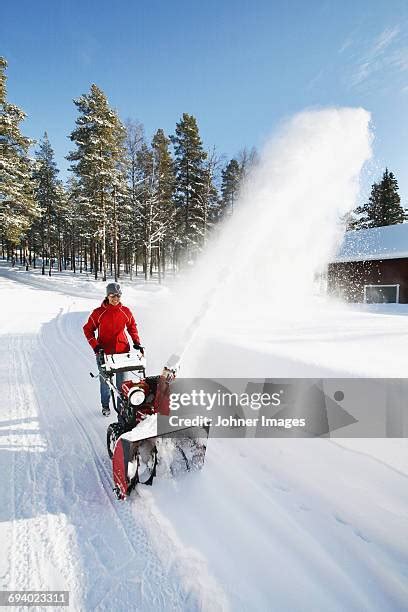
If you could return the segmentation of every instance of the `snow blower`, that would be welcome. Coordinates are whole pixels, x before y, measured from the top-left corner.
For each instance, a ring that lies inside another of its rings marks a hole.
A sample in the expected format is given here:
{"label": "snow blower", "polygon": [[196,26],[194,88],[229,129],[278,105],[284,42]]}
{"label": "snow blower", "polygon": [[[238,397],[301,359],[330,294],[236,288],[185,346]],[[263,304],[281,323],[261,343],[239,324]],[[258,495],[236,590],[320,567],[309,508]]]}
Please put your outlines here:
{"label": "snow blower", "polygon": [[[160,376],[146,376],[146,359],[141,350],[133,353],[107,355],[100,353],[100,375],[109,386],[114,407],[118,415],[118,422],[110,424],[107,430],[107,447],[109,455],[112,460],[114,491],[119,499],[125,499],[137,484],[151,485],[162,464],[173,475],[183,472],[201,469],[204,463],[209,427],[206,423],[199,427],[186,427],[178,428],[166,427],[168,419],[159,419],[170,415],[170,399],[171,387],[176,377],[177,367],[166,366]],[[113,383],[116,372],[126,372],[125,379],[119,390]]]}

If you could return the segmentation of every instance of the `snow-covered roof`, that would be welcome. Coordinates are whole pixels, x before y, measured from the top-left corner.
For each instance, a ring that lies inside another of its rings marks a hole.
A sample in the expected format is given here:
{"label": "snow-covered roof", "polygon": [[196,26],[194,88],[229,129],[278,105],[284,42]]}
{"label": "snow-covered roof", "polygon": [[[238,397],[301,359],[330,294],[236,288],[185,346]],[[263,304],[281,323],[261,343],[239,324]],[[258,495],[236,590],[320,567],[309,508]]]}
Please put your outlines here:
{"label": "snow-covered roof", "polygon": [[332,262],[343,262],[402,258],[408,257],[408,223],[394,225],[362,230],[349,231],[345,233],[344,240]]}

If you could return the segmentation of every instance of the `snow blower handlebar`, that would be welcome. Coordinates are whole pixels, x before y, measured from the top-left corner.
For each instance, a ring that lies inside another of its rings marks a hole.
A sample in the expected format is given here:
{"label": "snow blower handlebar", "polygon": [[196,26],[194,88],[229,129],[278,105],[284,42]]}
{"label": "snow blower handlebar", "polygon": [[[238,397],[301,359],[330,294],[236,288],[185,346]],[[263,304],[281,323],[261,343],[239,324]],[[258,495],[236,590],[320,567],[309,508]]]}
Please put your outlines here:
{"label": "snow blower handlebar", "polygon": [[107,355],[101,348],[97,354],[97,361],[99,373],[96,375],[91,372],[90,373],[91,378],[101,378],[108,384],[110,388],[114,388],[118,394],[118,391],[112,381],[114,375],[120,372],[133,372],[140,378],[145,378],[146,363],[146,359],[143,351],[139,349],[136,353],[129,353]]}

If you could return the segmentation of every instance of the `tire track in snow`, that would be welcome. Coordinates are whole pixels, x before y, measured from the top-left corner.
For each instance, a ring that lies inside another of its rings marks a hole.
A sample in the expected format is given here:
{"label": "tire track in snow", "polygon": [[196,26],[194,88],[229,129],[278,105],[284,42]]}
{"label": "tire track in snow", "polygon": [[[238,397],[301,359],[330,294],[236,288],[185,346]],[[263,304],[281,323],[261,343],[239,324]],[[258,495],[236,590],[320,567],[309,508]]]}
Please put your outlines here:
{"label": "tire track in snow", "polygon": [[[27,483],[27,472],[29,468],[32,475],[31,453],[27,451],[29,447],[29,441],[23,426],[19,438],[21,448],[11,451],[13,456],[13,531],[11,553],[11,583],[12,587],[19,590],[33,588],[32,585],[39,589],[44,588],[44,583],[37,557],[33,566],[30,554],[31,549],[26,521],[22,518],[17,518],[21,513],[26,514],[25,502],[26,504],[27,491],[18,489],[17,484]],[[26,391],[26,371],[23,365],[23,345],[20,337],[11,340],[10,353],[12,357],[11,372],[12,380],[11,389],[15,398],[13,414],[18,419],[23,419],[27,417],[27,411],[25,407],[30,406]]]}
{"label": "tire track in snow", "polygon": [[[75,607],[82,599],[81,589],[78,583],[78,568],[76,568],[75,557],[77,546],[72,536],[71,527],[66,519],[66,514],[61,513],[60,509],[54,514],[49,512],[50,498],[50,486],[51,488],[51,497],[55,496],[55,486],[57,482],[62,487],[61,480],[57,478],[58,474],[58,463],[53,452],[53,461],[48,461],[52,447],[52,440],[48,429],[46,433],[48,450],[46,462],[42,452],[40,461],[38,454],[30,454],[30,458],[34,461],[35,466],[31,465],[32,485],[32,494],[31,507],[37,506],[42,521],[36,521],[35,528],[36,539],[41,541],[44,551],[44,556],[52,566],[54,574],[58,574],[58,586],[70,591],[70,604]],[[41,403],[35,392],[36,387],[30,362],[26,351],[21,351],[21,362],[29,383],[27,387],[31,392],[28,402],[33,402],[37,409],[38,414],[46,423],[46,415],[41,414]],[[43,560],[38,559],[38,547],[32,546],[33,551],[37,556],[37,564],[40,568]],[[50,585],[45,581],[42,589],[49,589]],[[44,496],[37,494],[45,487]],[[36,477],[38,467],[40,471],[38,479]]]}
{"label": "tire track in snow", "polygon": [[[16,532],[17,528],[15,517],[16,517],[16,459],[15,454],[11,449],[11,475],[9,488],[11,516],[9,522],[10,526],[9,531],[11,537],[6,539],[9,544],[7,559],[9,559],[8,576],[8,582],[6,582],[5,588],[9,587],[14,588],[16,584],[16,575],[15,554],[17,538]],[[15,408],[16,402],[12,402],[12,398],[17,399],[18,392],[13,394],[13,389],[16,382],[15,374],[12,378],[10,375],[8,382],[8,392],[5,399],[8,405],[7,417],[11,423],[14,416],[17,416]],[[10,336],[7,336],[8,342],[7,352],[11,357],[10,364],[10,372],[15,372],[15,356]]]}
{"label": "tire track in snow", "polygon": [[[22,469],[20,454],[20,450],[12,451],[12,493],[11,497],[12,501],[12,539],[10,561],[11,565],[10,572],[10,588],[20,589],[24,588],[25,578],[28,574],[27,553],[28,548],[26,540],[27,537],[26,530],[21,528],[23,522],[17,519],[17,497],[18,493],[16,485],[18,474]],[[13,409],[9,411],[10,420],[14,417],[21,418],[21,410],[20,408],[22,400],[19,381],[18,382],[16,355],[16,342],[10,338],[9,353],[11,355],[10,372],[10,400],[14,396]]]}
{"label": "tire track in snow", "polygon": [[[50,445],[34,452],[30,437],[32,430],[27,435],[23,426],[19,437],[20,447],[13,454],[16,471],[13,475],[14,497],[13,495],[14,529],[10,561],[12,565],[12,574],[11,587],[19,590],[64,588],[70,591],[71,605],[75,605],[81,598],[74,569],[75,544],[70,537],[70,529],[61,513],[54,514],[49,512],[47,500],[48,482],[55,484],[54,473],[55,461],[51,461]],[[35,393],[35,388],[28,356],[32,348],[24,340],[24,336],[19,336],[12,344],[12,386],[15,396],[16,415],[23,420],[27,418],[28,413],[34,422],[40,417],[39,403]],[[38,429],[38,436],[47,433]]]}
{"label": "tire track in snow", "polygon": [[[143,491],[137,499],[137,512],[135,505],[128,500],[120,506],[126,506],[126,516],[130,516],[131,521],[144,524],[150,547],[154,546],[162,559],[166,559],[166,566],[174,569],[178,578],[187,594],[186,609],[190,610],[199,609],[215,611],[228,609],[226,595],[216,581],[209,573],[205,559],[196,551],[186,547],[179,541],[175,532],[169,523],[154,504],[151,497]],[[69,317],[64,319],[61,311],[56,319],[56,328],[61,341],[65,345],[69,345],[78,355],[83,362],[88,366],[88,361],[85,357],[83,352],[71,339],[75,334],[76,330],[70,329],[70,333],[64,329],[63,321],[70,321]],[[161,578],[157,571],[159,567],[157,561],[146,568],[147,582],[160,582]],[[91,425],[93,433],[100,442],[100,433]],[[111,463],[109,459],[109,469],[108,482],[112,483],[111,468]],[[99,462],[100,459],[94,445],[90,442]],[[166,610],[167,598],[163,598],[162,604]],[[78,402],[83,403],[83,399],[78,396]],[[104,469],[106,475],[106,467],[103,463]],[[106,450],[104,446],[104,452],[107,457]],[[118,503],[115,499],[115,508]]]}
{"label": "tire track in snow", "polygon": [[[65,379],[66,373],[59,372],[44,337],[43,331],[40,335],[40,341],[47,365],[54,380],[59,380],[58,393],[67,411],[73,418],[77,431],[86,444],[95,466],[95,473],[101,486],[107,494],[112,515],[118,531],[125,538],[133,552],[134,557],[144,561],[148,558],[141,576],[141,593],[145,595],[143,603],[143,609],[168,610],[183,610],[184,594],[177,584],[167,578],[166,569],[162,567],[159,557],[150,549],[148,536],[146,530],[135,522],[130,506],[126,503],[120,504],[113,498],[111,473],[104,464],[89,432],[91,428],[96,433],[89,421],[85,427],[74,406],[83,406],[83,401],[74,387],[68,384]],[[132,564],[127,560],[124,568],[122,559],[121,566],[113,573],[119,577],[123,575],[124,569]],[[57,324],[61,316],[60,312],[55,326],[61,338],[62,334]],[[81,408],[80,413],[83,419],[87,417],[87,411]],[[152,585],[151,575],[152,570],[157,578]],[[64,344],[71,344],[67,337],[63,337]],[[103,609],[103,602],[101,602],[95,609]],[[100,433],[97,431],[97,437],[100,442]],[[104,595],[108,595],[108,590]]]}
{"label": "tire track in snow", "polygon": [[[5,409],[1,411],[2,415],[1,427],[2,431],[1,458],[1,464],[5,478],[1,481],[4,488],[1,496],[2,506],[2,510],[10,509],[10,515],[6,514],[0,525],[1,540],[4,546],[0,560],[1,573],[0,578],[0,588],[6,591],[14,578],[13,565],[12,560],[15,537],[14,533],[15,529],[13,518],[15,514],[15,454],[7,445],[12,440],[7,435],[7,425],[11,424],[13,416],[13,400],[15,399],[12,389],[12,381],[9,375],[6,385],[2,386],[2,399]],[[9,335],[2,338],[2,346],[8,356],[12,354],[10,339]],[[13,368],[13,364],[9,357],[9,368]]]}

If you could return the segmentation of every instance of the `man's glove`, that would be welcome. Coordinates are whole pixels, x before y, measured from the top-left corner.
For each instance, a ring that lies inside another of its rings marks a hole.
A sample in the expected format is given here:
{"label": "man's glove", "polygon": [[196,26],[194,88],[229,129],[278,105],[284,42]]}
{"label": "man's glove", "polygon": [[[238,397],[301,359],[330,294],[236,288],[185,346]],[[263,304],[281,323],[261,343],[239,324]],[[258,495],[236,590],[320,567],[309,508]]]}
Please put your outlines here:
{"label": "man's glove", "polygon": [[139,350],[144,357],[144,347],[137,343],[135,343],[134,342],[133,347],[135,350]]}
{"label": "man's glove", "polygon": [[103,350],[101,346],[98,343],[94,348],[94,350],[93,348],[95,354],[98,355],[101,350]]}

